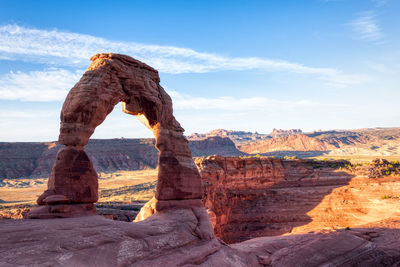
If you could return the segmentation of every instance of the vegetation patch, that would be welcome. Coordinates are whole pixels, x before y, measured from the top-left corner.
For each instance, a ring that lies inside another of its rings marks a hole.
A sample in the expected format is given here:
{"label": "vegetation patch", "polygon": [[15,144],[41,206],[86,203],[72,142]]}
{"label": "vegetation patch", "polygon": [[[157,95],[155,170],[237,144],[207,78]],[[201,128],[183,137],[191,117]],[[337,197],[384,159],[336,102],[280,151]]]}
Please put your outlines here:
{"label": "vegetation patch", "polygon": [[151,199],[154,195],[156,187],[157,181],[148,182],[135,185],[131,186],[126,186],[120,187],[113,189],[108,189],[100,190],[99,195],[99,202],[111,202],[115,203],[117,202],[126,203],[130,203],[133,201],[146,201]]}
{"label": "vegetation patch", "polygon": [[310,160],[310,161],[312,165],[313,169],[327,168],[338,169],[342,169],[351,170],[353,166],[350,161],[344,160],[334,160],[326,158],[325,158],[321,160]]}
{"label": "vegetation patch", "polygon": [[399,196],[385,195],[380,198],[382,199],[400,199],[400,197]]}

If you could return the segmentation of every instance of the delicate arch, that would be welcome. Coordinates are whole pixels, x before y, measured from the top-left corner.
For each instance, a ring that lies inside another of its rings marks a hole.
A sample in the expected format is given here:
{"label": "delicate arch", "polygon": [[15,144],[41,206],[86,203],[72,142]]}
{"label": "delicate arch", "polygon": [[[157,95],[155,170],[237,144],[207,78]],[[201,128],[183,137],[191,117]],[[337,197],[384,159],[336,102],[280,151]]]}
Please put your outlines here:
{"label": "delicate arch", "polygon": [[188,203],[201,205],[201,179],[192,158],[188,143],[183,134],[183,129],[173,115],[172,100],[161,86],[158,72],[149,66],[128,56],[116,54],[97,54],[91,58],[92,62],[88,69],[77,84],[70,90],[62,107],[59,143],[67,146],[59,152],[51,174],[49,178],[48,189],[38,199],[38,205],[57,205],[76,204],[72,210],[63,213],[62,211],[53,212],[48,208],[40,208],[30,217],[51,217],[57,212],[63,217],[71,215],[95,211],[93,203],[97,201],[97,175],[84,149],[96,127],[101,124],[117,103],[122,102],[122,108],[125,113],[134,115],[147,127],[152,130],[156,140],[156,147],[159,151],[159,168],[156,198],[160,201],[170,201],[165,206],[170,206],[178,200],[184,200]]}

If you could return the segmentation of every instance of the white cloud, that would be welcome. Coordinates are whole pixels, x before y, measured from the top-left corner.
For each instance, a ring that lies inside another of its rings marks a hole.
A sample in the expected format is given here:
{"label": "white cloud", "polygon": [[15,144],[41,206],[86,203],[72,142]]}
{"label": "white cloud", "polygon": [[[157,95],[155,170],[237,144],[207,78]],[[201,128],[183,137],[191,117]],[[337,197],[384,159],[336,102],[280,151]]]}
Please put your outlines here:
{"label": "white cloud", "polygon": [[[42,71],[20,72],[11,72],[0,77],[0,100],[7,100],[36,101],[60,101],[64,100],[68,92],[80,78],[84,71],[81,70],[73,72],[65,69],[58,69],[55,68]],[[275,104],[279,105],[289,103],[284,101],[277,101],[262,97],[241,98],[239,99],[228,96],[221,97],[212,99],[200,97],[194,97],[173,91],[169,91],[170,95],[174,98],[174,107],[178,109],[184,109],[188,108],[195,109],[231,109],[237,106],[248,109],[255,109],[269,105]],[[347,84],[351,84],[354,82],[351,77],[343,76],[339,78],[342,79],[342,85]],[[296,104],[312,104],[312,103],[300,101]],[[336,85],[341,86],[338,82]]]}
{"label": "white cloud", "polygon": [[[346,105],[334,102],[329,104],[304,100],[305,101],[284,101],[269,99],[265,99],[259,102],[255,101],[257,108],[247,109],[251,104],[246,100],[235,98],[231,106],[225,109],[223,105],[219,107],[215,107],[214,99],[209,97],[210,105],[204,102],[203,108],[193,109],[189,111],[190,107],[186,106],[174,109],[175,116],[184,128],[188,134],[195,132],[205,132],[219,128],[249,131],[257,131],[261,133],[268,133],[274,128],[290,129],[295,128],[300,128],[306,131],[311,131],[321,129],[351,129],[369,127],[393,127],[399,116],[384,116],[376,110],[382,110],[389,111],[393,114],[397,114],[398,106],[386,103],[379,103],[368,105],[362,102]],[[174,103],[179,103],[179,99],[173,97]],[[225,102],[230,103],[231,99]],[[261,105],[265,102],[265,106]]]}
{"label": "white cloud", "polygon": [[[330,103],[324,103],[307,100],[291,101],[285,101],[260,97],[231,97],[195,97],[191,95],[184,95],[168,90],[173,99],[174,107],[174,113],[177,119],[186,130],[187,135],[194,132],[205,132],[218,128],[253,131],[264,133],[270,132],[274,128],[288,129],[293,128],[301,128],[307,131],[311,131],[315,129],[332,129],[339,128],[344,129],[380,126],[384,127],[395,126],[395,122],[399,121],[398,105],[387,103],[379,103],[368,105],[364,103],[356,103],[349,105]],[[33,106],[20,102],[10,108],[0,107],[0,126],[7,131],[0,131],[0,141],[45,141],[56,140],[59,133],[59,113],[61,106],[57,109],[53,108],[53,104],[49,104],[45,110],[38,110]],[[122,136],[128,138],[152,137],[152,133],[146,128],[133,116],[123,113],[118,104],[114,110],[96,130],[92,138],[118,138]],[[381,110],[388,114],[396,114],[392,116],[382,116]],[[35,106],[40,106],[43,104],[38,102]]]}
{"label": "white cloud", "polygon": [[196,97],[185,94],[181,94],[175,91],[167,91],[173,100],[174,110],[214,110],[237,111],[265,111],[273,109],[274,110],[283,110],[311,108],[318,107],[347,107],[344,105],[322,104],[318,102],[308,100],[290,101],[285,101],[267,98],[265,97],[258,97],[238,98],[227,96],[214,98]]}
{"label": "white cloud", "polygon": [[379,7],[382,6],[386,5],[388,2],[388,0],[372,0],[372,1],[375,5]]}
{"label": "white cloud", "polygon": [[44,111],[36,111],[31,110],[31,111],[11,110],[0,110],[0,120],[5,119],[24,119],[41,118],[46,118],[54,116],[54,112]]}
{"label": "white cloud", "polygon": [[76,66],[82,67],[89,64],[89,58],[94,54],[104,52],[110,52],[127,54],[145,62],[162,72],[175,74],[186,73],[203,73],[216,71],[233,70],[239,71],[248,70],[278,71],[311,75],[330,84],[341,86],[362,83],[367,79],[362,75],[349,75],[332,68],[325,68],[311,67],[296,63],[280,60],[251,57],[236,58],[226,57],[215,54],[199,52],[191,49],[168,46],[151,45],[129,42],[110,41],[106,39],[83,34],[64,32],[56,30],[44,30],[21,27],[17,25],[5,25],[0,28],[0,58],[38,62],[50,64]]}
{"label": "white cloud", "polygon": [[0,77],[0,99],[7,100],[39,101],[56,101],[64,99],[68,92],[79,79],[82,74],[82,71],[71,72],[64,69],[51,69],[44,71],[32,71],[27,73],[21,72],[11,72]]}
{"label": "white cloud", "polygon": [[370,11],[362,13],[359,17],[349,23],[352,29],[357,35],[359,39],[366,41],[370,41],[374,42],[381,41],[384,37],[383,31],[376,20],[377,14],[374,12]]}

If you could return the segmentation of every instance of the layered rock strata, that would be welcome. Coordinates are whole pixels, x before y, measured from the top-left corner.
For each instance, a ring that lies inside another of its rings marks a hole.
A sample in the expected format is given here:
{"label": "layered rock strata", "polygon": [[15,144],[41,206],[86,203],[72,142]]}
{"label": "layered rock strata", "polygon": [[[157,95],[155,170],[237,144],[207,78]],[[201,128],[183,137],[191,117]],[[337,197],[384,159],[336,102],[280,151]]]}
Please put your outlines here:
{"label": "layered rock strata", "polygon": [[[88,143],[84,148],[93,165],[94,169],[98,172],[109,172],[123,170],[131,171],[136,170],[153,169],[157,167],[158,161],[158,152],[155,146],[155,140],[151,138],[132,139],[128,138],[117,138],[113,139],[90,139]],[[25,178],[38,178],[49,177],[56,158],[57,153],[65,146],[54,142],[42,143],[0,143],[0,180],[6,178],[18,179]],[[232,141],[227,137],[218,137],[209,137],[198,140],[189,141],[189,147],[194,157],[208,156],[212,155],[229,156],[239,156],[245,154],[237,149]]]}
{"label": "layered rock strata", "polygon": [[203,199],[214,225],[215,234],[228,243],[238,242],[261,236],[273,236],[291,233],[299,233],[316,230],[353,227],[391,217],[400,218],[400,177],[369,178],[355,175],[345,168],[345,162],[336,162],[327,163],[302,160],[285,160],[269,158],[208,157],[196,159],[204,185],[204,194]]}
{"label": "layered rock strata", "polygon": [[[158,200],[157,210],[169,209],[177,206],[182,207],[189,207],[197,210],[202,208],[201,197],[201,180],[186,139],[183,134],[183,129],[173,115],[172,100],[159,83],[160,79],[157,71],[145,64],[127,56],[116,54],[98,54],[90,58],[93,62],[77,84],[69,92],[62,107],[59,143],[66,146],[58,152],[48,184],[48,189],[38,199],[39,208],[30,212],[29,218],[45,218],[87,215],[96,212],[93,203],[97,201],[97,175],[84,149],[96,127],[101,124],[117,103],[122,102],[122,109],[125,113],[134,115],[147,127],[152,131],[155,137],[155,146],[159,150],[158,165],[159,169],[156,196]],[[205,234],[212,235],[212,230]],[[206,219],[205,225],[209,224]]]}

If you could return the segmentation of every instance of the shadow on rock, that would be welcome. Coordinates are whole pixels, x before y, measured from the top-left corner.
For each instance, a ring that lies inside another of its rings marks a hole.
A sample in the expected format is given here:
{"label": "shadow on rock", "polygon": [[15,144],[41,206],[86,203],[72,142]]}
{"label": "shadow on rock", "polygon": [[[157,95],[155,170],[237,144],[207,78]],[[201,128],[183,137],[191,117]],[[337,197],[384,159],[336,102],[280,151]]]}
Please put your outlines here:
{"label": "shadow on rock", "polygon": [[261,236],[273,236],[291,233],[294,228],[308,224],[314,220],[307,213],[317,207],[324,198],[330,194],[334,189],[348,185],[354,176],[339,169],[346,165],[346,161],[318,162],[302,160],[287,160],[251,157],[247,158],[231,157],[214,157],[197,159],[196,161],[202,177],[204,188],[203,202],[209,210],[210,217],[214,225],[215,234],[228,243],[238,242]]}

